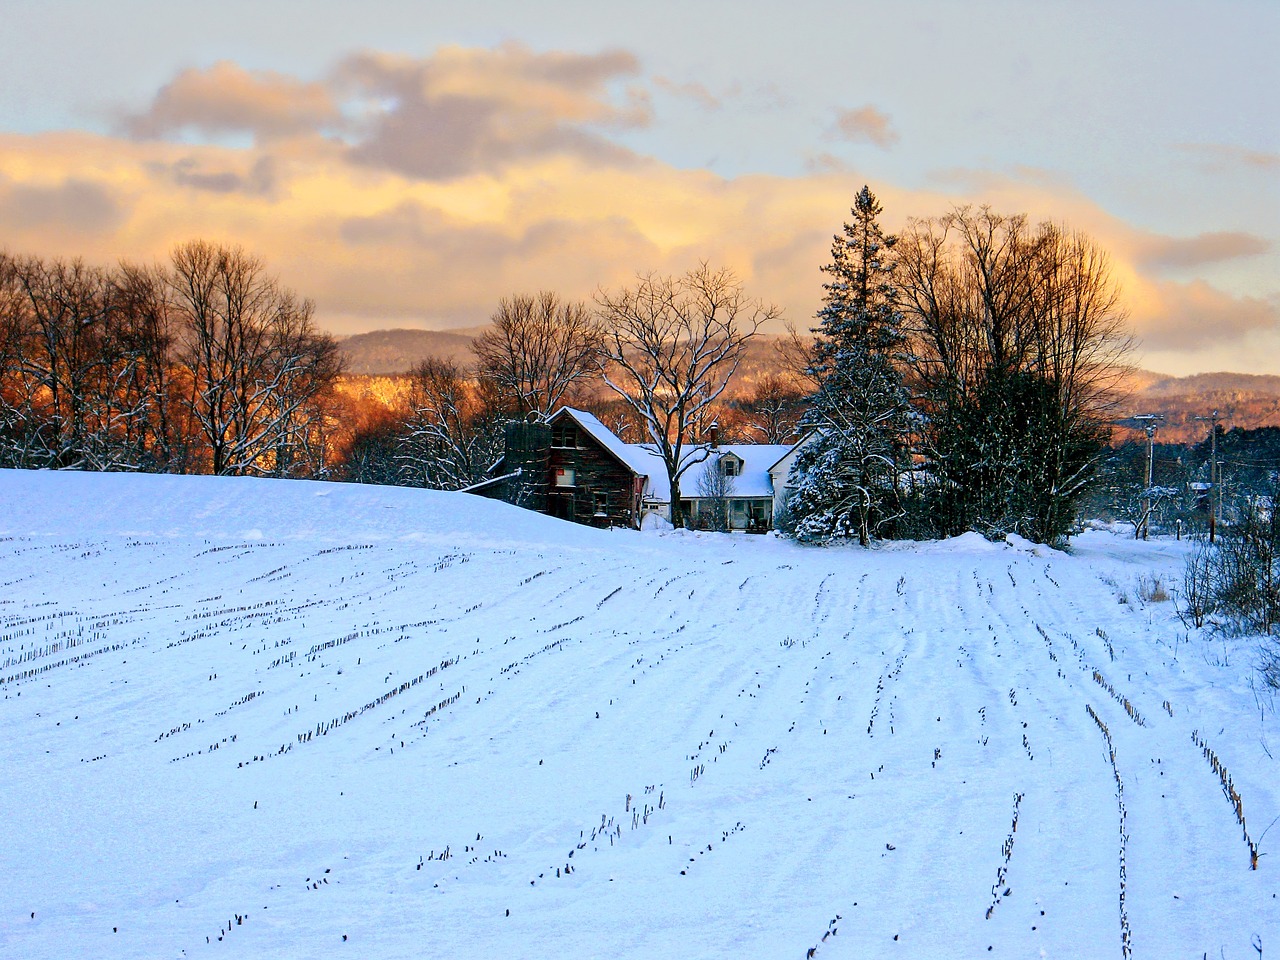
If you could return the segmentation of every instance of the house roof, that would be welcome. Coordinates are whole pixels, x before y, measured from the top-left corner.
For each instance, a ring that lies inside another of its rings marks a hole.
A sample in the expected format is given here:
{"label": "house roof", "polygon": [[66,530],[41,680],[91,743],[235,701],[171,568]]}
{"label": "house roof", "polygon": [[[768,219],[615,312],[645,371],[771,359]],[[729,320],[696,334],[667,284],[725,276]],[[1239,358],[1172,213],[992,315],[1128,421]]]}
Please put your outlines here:
{"label": "house roof", "polygon": [[[716,455],[732,454],[742,461],[741,473],[733,479],[731,498],[755,497],[760,498],[772,497],[773,491],[769,468],[790,449],[790,445],[744,444],[720,444],[716,449],[699,444],[686,447],[687,454],[696,460],[703,451],[710,451],[706,462],[714,462]],[[665,503],[670,501],[670,490],[665,470],[660,459],[642,444],[626,444],[639,457],[648,457],[657,468],[650,474],[646,494],[651,499]],[[681,494],[683,499],[695,499],[699,497],[697,482],[704,467],[702,463],[695,463],[681,477]]]}
{"label": "house roof", "polygon": [[600,445],[606,449],[612,456],[636,475],[652,477],[660,473],[665,479],[665,471],[661,459],[646,451],[637,452],[634,448],[641,446],[625,444],[604,424],[593,415],[587,412],[568,407],[562,407],[549,419],[553,421],[562,415],[569,416]]}
{"label": "house roof", "polygon": [[456,492],[469,493],[475,493],[489,487],[513,478],[520,477],[523,473],[522,469],[518,468],[516,470],[502,475],[485,479],[479,482],[460,489]]}
{"label": "house roof", "polygon": [[816,431],[811,429],[803,434],[797,441],[792,444],[785,446],[784,451],[776,460],[767,467],[768,472],[772,473],[772,470],[779,465],[786,456],[806,443]]}

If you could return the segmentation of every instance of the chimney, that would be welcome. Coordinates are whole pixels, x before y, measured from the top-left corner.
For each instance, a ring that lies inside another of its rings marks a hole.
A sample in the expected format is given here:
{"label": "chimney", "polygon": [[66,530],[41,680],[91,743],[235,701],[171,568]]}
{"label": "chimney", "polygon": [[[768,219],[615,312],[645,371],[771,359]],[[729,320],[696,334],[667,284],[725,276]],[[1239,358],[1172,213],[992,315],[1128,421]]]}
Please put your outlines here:
{"label": "chimney", "polygon": [[709,427],[709,446],[713,449],[718,449],[718,440],[719,428],[718,421],[713,420]]}

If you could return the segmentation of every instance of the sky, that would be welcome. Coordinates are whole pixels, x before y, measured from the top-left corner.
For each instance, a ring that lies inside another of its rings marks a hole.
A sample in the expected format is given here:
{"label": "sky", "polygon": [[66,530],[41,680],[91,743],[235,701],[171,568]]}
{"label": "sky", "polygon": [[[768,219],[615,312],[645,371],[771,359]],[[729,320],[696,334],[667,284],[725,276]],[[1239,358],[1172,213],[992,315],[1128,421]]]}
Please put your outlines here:
{"label": "sky", "polygon": [[548,288],[584,300],[649,272],[680,273],[704,261],[734,269],[750,295],[778,305],[798,328],[812,324],[831,240],[863,183],[879,196],[889,230],[972,203],[1084,230],[1110,253],[1146,368],[1177,375],[1220,370],[1280,374],[1280,7],[1272,0],[1212,2],[997,0],[871,3],[487,2],[219,2],[8,0],[0,49],[0,246],[13,253],[82,258],[97,263],[163,260],[176,243],[197,237],[244,246],[315,306],[318,325],[339,335],[396,327],[463,328],[484,324],[502,296]]}

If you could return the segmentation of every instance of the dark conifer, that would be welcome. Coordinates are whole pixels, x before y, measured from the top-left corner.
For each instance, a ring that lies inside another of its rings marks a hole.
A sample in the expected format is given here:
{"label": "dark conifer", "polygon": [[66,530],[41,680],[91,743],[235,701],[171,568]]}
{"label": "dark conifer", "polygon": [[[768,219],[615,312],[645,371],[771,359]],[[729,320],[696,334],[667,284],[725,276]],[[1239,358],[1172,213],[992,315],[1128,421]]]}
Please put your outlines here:
{"label": "dark conifer", "polygon": [[796,522],[795,533],[800,540],[819,541],[856,535],[862,545],[899,515],[898,477],[907,451],[907,397],[897,360],[905,341],[888,254],[897,238],[884,235],[877,221],[882,208],[866,185],[856,196],[851,220],[832,241],[832,261],[822,268],[831,278],[824,289],[809,374],[817,384],[803,426],[811,436],[798,455],[790,477],[794,492],[788,502]]}

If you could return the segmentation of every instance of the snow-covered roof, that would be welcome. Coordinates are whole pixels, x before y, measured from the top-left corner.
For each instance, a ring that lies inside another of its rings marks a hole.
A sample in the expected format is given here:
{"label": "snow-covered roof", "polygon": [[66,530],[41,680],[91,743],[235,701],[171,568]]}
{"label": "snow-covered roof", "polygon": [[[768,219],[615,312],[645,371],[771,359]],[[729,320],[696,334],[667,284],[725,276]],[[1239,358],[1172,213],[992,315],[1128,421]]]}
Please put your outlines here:
{"label": "snow-covered roof", "polygon": [[569,416],[586,432],[619,461],[639,476],[650,476],[661,475],[665,479],[665,469],[660,458],[646,451],[636,449],[641,445],[631,445],[623,443],[608,427],[592,414],[569,407],[562,407],[550,418],[553,420],[563,414]]}
{"label": "snow-covered roof", "polygon": [[797,441],[783,448],[784,452],[772,463],[766,468],[770,473],[791,453],[809,441],[816,431],[811,429],[803,434]]}
{"label": "snow-covered roof", "polygon": [[[731,498],[759,498],[772,497],[773,491],[769,468],[791,449],[791,445],[745,444],[720,444],[716,449],[702,445],[692,445],[684,449],[685,460],[698,460],[704,451],[709,451],[706,462],[712,462],[719,456],[731,453],[742,461],[741,473],[733,479]],[[625,444],[639,457],[650,457],[657,469],[649,474],[650,481],[645,492],[651,499],[665,503],[670,501],[670,491],[665,470],[660,459],[648,450],[646,444]],[[698,480],[705,463],[695,463],[681,476],[681,494],[684,499],[698,499]]]}

